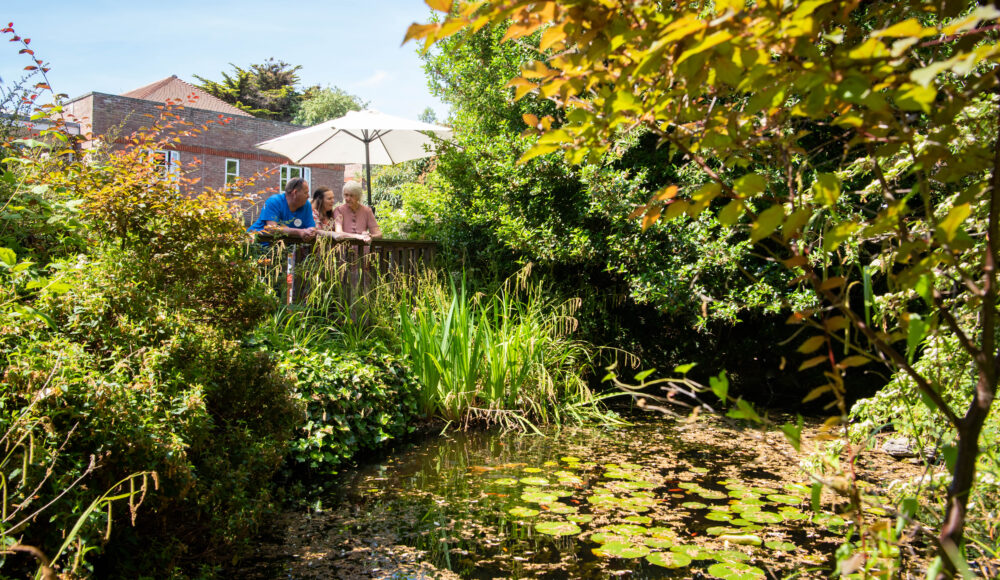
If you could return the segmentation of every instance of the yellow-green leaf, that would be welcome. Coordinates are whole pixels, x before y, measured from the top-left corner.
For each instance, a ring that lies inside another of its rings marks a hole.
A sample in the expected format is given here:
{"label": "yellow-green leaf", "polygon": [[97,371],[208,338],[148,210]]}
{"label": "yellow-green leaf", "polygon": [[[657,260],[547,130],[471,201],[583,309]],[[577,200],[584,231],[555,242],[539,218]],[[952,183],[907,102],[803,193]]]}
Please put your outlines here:
{"label": "yellow-green leaf", "polygon": [[894,100],[900,109],[908,111],[921,111],[925,113],[931,113],[931,106],[934,102],[937,96],[937,90],[933,85],[923,86],[906,83],[895,93]]}
{"label": "yellow-green leaf", "polygon": [[738,200],[732,200],[725,206],[720,211],[718,215],[718,219],[721,224],[728,227],[734,225],[744,213],[745,207],[742,201]]}
{"label": "yellow-green leaf", "polygon": [[690,204],[686,201],[682,200],[676,200],[668,206],[665,216],[665,220],[672,220],[684,214],[688,209]]}
{"label": "yellow-green leaf", "polygon": [[868,357],[860,355],[854,355],[846,358],[842,360],[838,363],[838,367],[843,368],[862,366],[869,363],[871,361]]}
{"label": "yellow-green leaf", "polygon": [[833,390],[833,386],[831,384],[828,384],[812,389],[802,400],[803,403],[809,402],[816,399],[825,393]]}
{"label": "yellow-green leaf", "polygon": [[438,11],[448,13],[446,12],[450,12],[452,4],[452,0],[425,0],[425,3],[431,8]]}
{"label": "yellow-green leaf", "polygon": [[871,35],[874,37],[923,37],[932,35],[937,32],[933,29],[925,28],[915,18],[910,18],[881,30],[876,31]]}
{"label": "yellow-green leaf", "polygon": [[661,206],[657,205],[649,208],[645,215],[643,219],[642,226],[642,230],[645,231],[650,227],[655,224],[658,220],[660,216],[661,212]]}
{"label": "yellow-green leaf", "polygon": [[767,183],[763,176],[756,174],[747,174],[736,180],[733,187],[737,194],[748,197],[761,193],[766,189]]}
{"label": "yellow-green leaf", "polygon": [[823,241],[823,249],[828,252],[834,251],[842,243],[853,235],[861,227],[860,224],[853,222],[844,222],[830,229],[826,234]]}
{"label": "yellow-green leaf", "polygon": [[806,354],[813,352],[825,344],[826,340],[825,336],[814,336],[808,339],[798,347],[797,351],[801,353]]}
{"label": "yellow-green leaf", "polygon": [[824,355],[820,355],[809,359],[805,361],[799,366],[798,370],[800,371],[808,369],[823,363],[824,361],[828,360],[828,357]]}
{"label": "yellow-green leaf", "polygon": [[754,222],[751,229],[751,241],[756,242],[768,236],[775,231],[784,219],[784,208],[780,205],[776,204],[761,213]]}
{"label": "yellow-green leaf", "polygon": [[689,49],[685,51],[675,63],[675,67],[691,57],[727,41],[733,37],[731,33],[725,30],[721,30],[710,35]]}
{"label": "yellow-green leaf", "polygon": [[814,201],[819,204],[828,207],[833,206],[837,201],[841,193],[841,183],[839,178],[833,173],[817,173],[816,178],[812,185],[812,190]]}
{"label": "yellow-green leaf", "polygon": [[796,235],[809,220],[812,216],[812,212],[804,208],[800,208],[789,215],[782,227],[782,233],[783,237],[786,241]]}
{"label": "yellow-green leaf", "polygon": [[953,241],[960,226],[971,213],[971,208],[969,204],[965,203],[952,208],[944,219],[938,225],[939,234],[943,235],[945,241],[949,242]]}

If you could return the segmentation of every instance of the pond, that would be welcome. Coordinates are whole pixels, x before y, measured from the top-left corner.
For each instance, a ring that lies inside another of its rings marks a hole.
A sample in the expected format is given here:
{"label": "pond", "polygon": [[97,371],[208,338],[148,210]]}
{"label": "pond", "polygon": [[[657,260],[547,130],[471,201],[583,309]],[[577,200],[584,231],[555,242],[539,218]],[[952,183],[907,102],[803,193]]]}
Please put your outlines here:
{"label": "pond", "polygon": [[820,511],[813,512],[811,488],[796,471],[796,461],[781,435],[728,429],[702,421],[688,424],[662,419],[617,429],[566,428],[540,436],[515,433],[453,432],[416,444],[386,459],[342,474],[333,492],[317,501],[308,513],[285,514],[281,531],[262,545],[259,556],[239,572],[243,577],[442,578],[702,578],[829,577],[835,551],[849,525],[824,496]]}

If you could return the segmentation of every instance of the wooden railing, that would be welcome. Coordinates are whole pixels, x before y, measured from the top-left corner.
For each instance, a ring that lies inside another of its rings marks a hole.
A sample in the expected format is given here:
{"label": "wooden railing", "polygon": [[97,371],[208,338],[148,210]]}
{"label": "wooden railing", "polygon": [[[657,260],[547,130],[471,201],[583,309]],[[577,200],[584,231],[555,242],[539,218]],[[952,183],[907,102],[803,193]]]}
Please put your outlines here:
{"label": "wooden railing", "polygon": [[[439,243],[432,241],[379,239],[367,244],[359,240],[344,240],[328,243],[330,269],[340,269],[335,274],[342,276],[345,287],[350,295],[355,287],[368,288],[373,280],[399,277],[407,279],[434,263]],[[284,238],[278,239],[258,234],[259,241],[284,243],[288,249],[284,267],[287,303],[291,304],[302,298],[301,281],[296,272],[300,269],[300,265],[314,250],[315,242],[304,242],[296,238]]]}

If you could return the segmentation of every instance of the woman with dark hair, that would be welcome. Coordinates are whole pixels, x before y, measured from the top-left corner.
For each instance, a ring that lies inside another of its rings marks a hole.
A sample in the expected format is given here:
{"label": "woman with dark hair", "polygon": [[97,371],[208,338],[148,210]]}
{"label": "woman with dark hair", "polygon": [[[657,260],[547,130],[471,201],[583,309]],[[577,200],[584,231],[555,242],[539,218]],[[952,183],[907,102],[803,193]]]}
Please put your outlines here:
{"label": "woman with dark hair", "polygon": [[336,240],[347,239],[358,239],[368,243],[372,239],[366,234],[357,234],[335,231],[334,218],[335,195],[330,188],[324,186],[316,189],[312,197],[312,210],[317,234],[330,237]]}

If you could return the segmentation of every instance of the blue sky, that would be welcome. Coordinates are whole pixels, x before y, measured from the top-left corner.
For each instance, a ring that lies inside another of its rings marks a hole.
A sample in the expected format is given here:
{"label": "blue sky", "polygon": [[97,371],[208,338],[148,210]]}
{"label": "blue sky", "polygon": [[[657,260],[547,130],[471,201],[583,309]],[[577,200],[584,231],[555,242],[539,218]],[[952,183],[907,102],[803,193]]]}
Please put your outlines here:
{"label": "blue sky", "polygon": [[[302,67],[299,72],[303,85],[337,86],[370,102],[368,107],[382,112],[413,119],[430,106],[442,122],[447,116],[447,107],[430,95],[414,42],[400,46],[408,26],[414,21],[427,22],[431,12],[421,0],[317,0],[280,2],[253,0],[172,0],[164,3],[114,0],[24,0],[7,2],[0,14],[3,24],[13,22],[18,35],[31,38],[31,48],[52,66],[49,78],[55,90],[75,97],[91,91],[120,94],[174,74],[195,84],[194,74],[216,81],[235,64],[244,68],[272,57]],[[0,75],[6,83],[23,75],[23,66],[31,64],[14,43],[0,44]]]}

